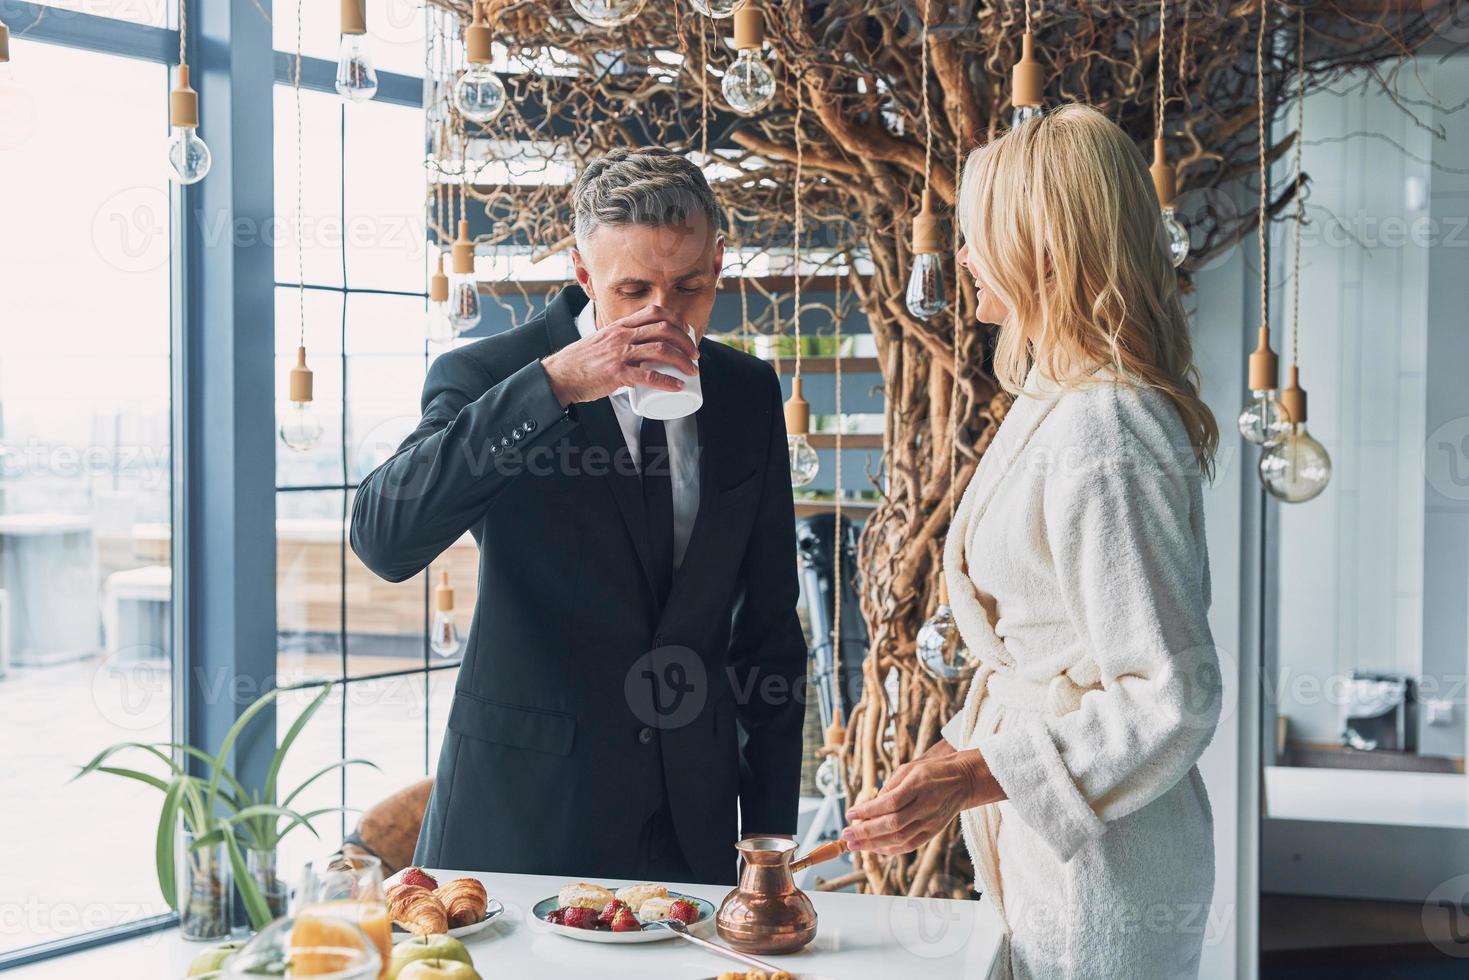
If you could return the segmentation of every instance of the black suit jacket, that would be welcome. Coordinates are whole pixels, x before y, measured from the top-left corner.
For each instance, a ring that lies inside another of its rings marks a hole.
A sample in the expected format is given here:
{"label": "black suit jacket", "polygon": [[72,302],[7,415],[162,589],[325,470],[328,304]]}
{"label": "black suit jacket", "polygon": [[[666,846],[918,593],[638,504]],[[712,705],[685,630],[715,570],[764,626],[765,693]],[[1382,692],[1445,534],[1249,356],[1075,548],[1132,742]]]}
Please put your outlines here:
{"label": "black suit jacket", "polygon": [[578,286],[567,286],[539,316],[507,332],[444,354],[432,363],[423,391],[421,423],[395,454],[365,479],[353,505],[350,544],[369,569],[396,582],[418,573],[468,529],[480,547],[479,594],[415,861],[429,866],[589,877],[643,877],[634,859],[639,830],[666,793],[680,847],[699,881],[729,882],[736,872],[737,804],[745,832],[794,833],[801,759],[806,645],[796,612],[798,594],[793,505],[779,381],[767,363],[706,338],[699,344],[704,405],[697,413],[700,507],[666,607],[656,608],[640,483],[610,402],[606,398],[561,410],[539,359],[579,338],[574,319],[588,300]]}

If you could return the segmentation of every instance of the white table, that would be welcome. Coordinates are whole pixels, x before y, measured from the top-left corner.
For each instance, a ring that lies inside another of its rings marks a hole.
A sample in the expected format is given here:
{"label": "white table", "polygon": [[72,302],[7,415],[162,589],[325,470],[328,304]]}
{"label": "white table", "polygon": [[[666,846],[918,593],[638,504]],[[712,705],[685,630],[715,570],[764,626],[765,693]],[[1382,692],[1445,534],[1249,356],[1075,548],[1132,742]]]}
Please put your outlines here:
{"label": "white table", "polygon": [[[820,920],[815,942],[796,955],[763,958],[795,974],[827,980],[879,980],[921,976],[928,980],[987,980],[997,968],[1003,931],[989,903],[831,893],[810,893]],[[713,977],[740,964],[677,939],[637,945],[613,946],[570,940],[528,921],[530,907],[556,892],[565,880],[543,875],[474,874],[507,909],[486,931],[466,939],[476,967],[485,980],[520,978],[669,978],[687,980]],[[28,980],[74,980],[81,977],[106,977],[112,980],[170,980],[183,977],[189,961],[210,944],[188,943],[174,929],[84,952],[13,971],[10,975]],[[727,890],[716,886],[672,884],[673,889],[706,898],[717,905]],[[441,882],[464,874],[434,872]]]}

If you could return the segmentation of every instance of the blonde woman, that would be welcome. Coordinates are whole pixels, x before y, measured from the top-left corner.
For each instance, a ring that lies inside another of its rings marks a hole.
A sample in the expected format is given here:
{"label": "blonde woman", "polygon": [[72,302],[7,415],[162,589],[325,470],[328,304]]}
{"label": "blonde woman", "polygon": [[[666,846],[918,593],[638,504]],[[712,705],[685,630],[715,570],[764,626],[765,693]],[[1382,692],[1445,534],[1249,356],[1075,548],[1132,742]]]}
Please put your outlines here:
{"label": "blonde woman", "polygon": [[1007,922],[1010,972],[1021,979],[1196,977],[1213,886],[1212,817],[1196,762],[1213,734],[1220,710],[1220,672],[1206,617],[1210,591],[1200,480],[1211,473],[1218,427],[1199,395],[1187,326],[1147,170],[1138,150],[1118,127],[1093,109],[1069,105],[1027,123],[970,155],[957,202],[965,244],[958,259],[976,281],[980,321],[999,325],[995,375],[1017,397],[962,498],[946,543],[943,569],[960,634],[981,662],[962,708],[923,757],[896,770],[876,798],[851,808],[845,837],[854,849],[896,855],[923,845],[959,815],[981,889]]}

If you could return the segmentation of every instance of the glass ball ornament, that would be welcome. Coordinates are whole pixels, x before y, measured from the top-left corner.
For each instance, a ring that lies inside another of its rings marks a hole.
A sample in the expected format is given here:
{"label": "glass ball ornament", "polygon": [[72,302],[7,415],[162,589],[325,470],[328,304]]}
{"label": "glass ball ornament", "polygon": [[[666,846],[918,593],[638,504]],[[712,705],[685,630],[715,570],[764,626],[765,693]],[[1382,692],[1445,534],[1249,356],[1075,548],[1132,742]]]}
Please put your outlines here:
{"label": "glass ball ornament", "polygon": [[922,624],[916,636],[916,652],[918,661],[925,671],[937,679],[948,682],[965,680],[972,676],[979,665],[979,660],[969,649],[963,639],[949,604],[940,603],[934,615]]}
{"label": "glass ball ornament", "polygon": [[1169,205],[1162,207],[1161,216],[1167,238],[1170,260],[1174,268],[1180,267],[1187,257],[1191,246],[1188,230],[1179,220],[1174,206]]}
{"label": "glass ball ornament", "polygon": [[498,74],[492,70],[488,64],[471,64],[460,76],[454,85],[452,92],[454,106],[465,119],[483,125],[493,121],[504,109],[508,100],[506,89]]}
{"label": "glass ball ornament", "polygon": [[690,0],[691,6],[699,13],[715,19],[726,19],[732,16],[740,0]]}
{"label": "glass ball ornament", "polygon": [[802,435],[788,435],[788,443],[789,463],[792,486],[796,488],[807,486],[814,481],[819,471],[819,456],[809,442],[806,436]]}
{"label": "glass ball ornament", "polygon": [[915,254],[906,292],[906,307],[914,317],[926,320],[943,312],[947,305],[941,260],[937,254],[929,253]]}
{"label": "glass ball ornament", "polygon": [[1308,501],[1319,495],[1329,483],[1332,470],[1330,458],[1326,448],[1311,436],[1303,422],[1288,426],[1284,436],[1265,450],[1259,462],[1259,475],[1268,493],[1285,503],[1299,503]]}
{"label": "glass ball ornament", "polygon": [[1250,397],[1238,419],[1238,427],[1241,434],[1246,440],[1256,445],[1268,447],[1278,441],[1290,427],[1285,411],[1274,390],[1253,390]]}
{"label": "glass ball ornament", "polygon": [[776,79],[770,68],[760,56],[757,48],[742,49],[725,74],[720,89],[733,111],[746,116],[754,115],[769,106],[774,98],[776,90]]}
{"label": "glass ball ornament", "polygon": [[606,28],[618,26],[626,23],[638,15],[646,5],[646,0],[571,0],[571,4],[577,15],[593,26]]}

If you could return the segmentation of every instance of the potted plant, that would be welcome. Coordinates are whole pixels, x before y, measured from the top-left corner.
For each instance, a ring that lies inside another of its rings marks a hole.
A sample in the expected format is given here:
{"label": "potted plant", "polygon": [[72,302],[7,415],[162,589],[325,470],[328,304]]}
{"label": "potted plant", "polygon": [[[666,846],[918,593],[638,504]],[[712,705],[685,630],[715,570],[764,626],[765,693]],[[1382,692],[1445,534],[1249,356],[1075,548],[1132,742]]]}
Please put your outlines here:
{"label": "potted plant", "polygon": [[[160,889],[166,901],[179,913],[181,930],[187,940],[224,939],[231,930],[231,894],[237,892],[255,931],[284,913],[288,894],[277,876],[275,854],[281,839],[300,825],[317,836],[311,820],[341,807],[323,808],[302,814],[290,806],[301,792],[323,775],[351,764],[372,764],[360,759],[342,759],[316,771],[277,802],[279,772],[292,745],[333,688],[328,683],[294,722],[272,757],[264,786],[248,790],[226,764],[241,734],[262,709],[279,697],[280,689],[271,690],[245,709],[212,755],[195,746],[173,742],[121,742],[104,749],[78,771],[74,779],[99,771],[151,785],[164,794],[155,840],[155,861]],[[114,756],[126,750],[144,753],[163,765],[165,776],[110,764]],[[197,776],[186,764],[189,758],[199,763]]]}

